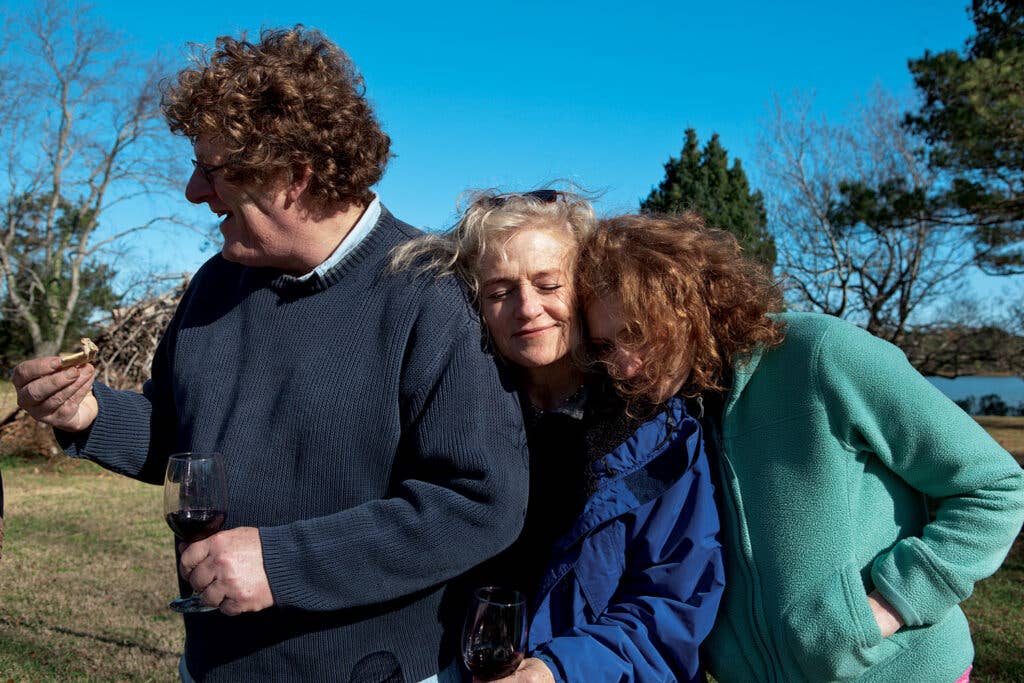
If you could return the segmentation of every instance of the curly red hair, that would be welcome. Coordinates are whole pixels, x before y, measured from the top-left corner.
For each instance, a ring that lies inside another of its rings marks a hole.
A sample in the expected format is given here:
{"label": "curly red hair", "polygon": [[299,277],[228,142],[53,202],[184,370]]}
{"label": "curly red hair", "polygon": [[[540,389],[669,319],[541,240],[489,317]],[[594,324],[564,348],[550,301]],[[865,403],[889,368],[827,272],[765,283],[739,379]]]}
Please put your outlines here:
{"label": "curly red hair", "polygon": [[692,397],[706,390],[721,391],[731,365],[758,346],[772,347],[783,341],[783,329],[778,322],[766,314],[782,310],[781,293],[763,266],[743,255],[735,238],[728,232],[708,228],[698,214],[689,212],[673,216],[629,215],[603,219],[582,246],[576,270],[577,290],[582,306],[610,295],[621,302],[625,328],[615,341],[617,347],[642,354],[643,363],[637,376],[627,379],[617,376],[611,364],[606,364],[619,392],[633,403],[659,403],[667,398],[664,378],[688,374],[681,392]]}
{"label": "curly red hair", "polygon": [[363,80],[347,55],[319,32],[297,26],[291,29],[262,30],[258,44],[225,36],[217,38],[213,52],[196,54],[193,67],[181,71],[165,89],[162,106],[171,130],[193,140],[206,135],[224,144],[231,164],[225,170],[225,178],[233,183],[261,185],[290,177],[295,165],[308,165],[313,172],[306,193],[313,204],[322,208],[368,202],[373,198],[369,188],[381,179],[389,157],[390,139],[381,129],[364,94]]}

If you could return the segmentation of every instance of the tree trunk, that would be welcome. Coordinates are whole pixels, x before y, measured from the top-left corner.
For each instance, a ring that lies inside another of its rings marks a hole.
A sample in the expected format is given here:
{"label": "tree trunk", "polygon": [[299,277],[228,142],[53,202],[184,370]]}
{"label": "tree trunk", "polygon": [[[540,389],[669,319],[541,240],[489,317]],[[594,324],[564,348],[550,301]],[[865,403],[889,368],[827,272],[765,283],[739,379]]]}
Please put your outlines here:
{"label": "tree trunk", "polygon": [[60,342],[56,340],[45,340],[40,343],[35,345],[33,351],[35,357],[57,355],[60,351]]}

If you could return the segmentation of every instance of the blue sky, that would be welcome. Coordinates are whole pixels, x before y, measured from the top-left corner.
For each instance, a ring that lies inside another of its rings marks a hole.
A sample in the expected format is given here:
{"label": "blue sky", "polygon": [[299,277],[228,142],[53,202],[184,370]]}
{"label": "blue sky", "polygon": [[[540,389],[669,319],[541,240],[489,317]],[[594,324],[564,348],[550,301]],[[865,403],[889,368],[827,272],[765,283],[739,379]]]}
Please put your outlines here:
{"label": "blue sky", "polygon": [[[734,1],[730,2],[516,2],[381,3],[220,1],[141,4],[100,0],[92,3],[93,11],[143,55],[159,50],[181,57],[186,42],[210,43],[219,34],[299,23],[322,30],[348,52],[363,72],[371,99],[397,154],[378,189],[385,203],[398,216],[420,227],[439,228],[452,223],[457,194],[472,187],[531,188],[560,177],[604,193],[597,207],[603,213],[630,211],[660,181],[665,160],[679,152],[686,127],[695,127],[702,140],[717,131],[730,154],[741,158],[755,187],[759,184],[756,142],[773,93],[813,92],[819,111],[836,118],[876,84],[906,95],[912,88],[905,62],[927,50],[959,48],[972,29],[963,0],[866,1],[859,3]],[[177,234],[172,238],[151,237],[136,248],[136,261],[171,270],[193,270],[208,254],[192,236]],[[181,199],[175,209],[204,228],[210,224],[208,212],[193,210]],[[135,204],[136,211],[160,210],[157,202]],[[8,6],[24,8],[31,3],[9,0]]]}

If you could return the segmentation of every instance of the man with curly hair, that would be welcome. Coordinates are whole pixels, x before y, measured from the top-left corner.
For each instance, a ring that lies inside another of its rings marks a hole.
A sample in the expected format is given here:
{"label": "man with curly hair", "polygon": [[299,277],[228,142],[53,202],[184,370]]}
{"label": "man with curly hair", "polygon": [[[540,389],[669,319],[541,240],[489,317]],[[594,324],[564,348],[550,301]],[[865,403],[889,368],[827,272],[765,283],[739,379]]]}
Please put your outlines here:
{"label": "man with curly hair", "polygon": [[198,592],[213,612],[185,615],[186,643],[181,669],[182,680],[264,680],[421,681],[457,675],[455,636],[465,614],[455,578],[514,541],[524,518],[528,477],[520,411],[481,346],[478,321],[463,292],[450,281],[386,270],[391,250],[419,233],[387,212],[370,188],[382,177],[390,146],[362,92],[362,81],[347,56],[319,33],[298,28],[262,31],[259,43],[225,37],[168,85],[163,104],[171,129],[193,141],[195,168],[184,194],[222,218],[223,248],[194,277],[155,354],[151,377],[141,392],[115,391],[95,381],[92,365],[61,370],[56,356],[24,362],[14,373],[20,406],[53,427],[67,452],[144,481],[161,484],[168,456],[176,451],[220,451],[227,471],[229,500],[225,530],[178,549],[182,593]]}

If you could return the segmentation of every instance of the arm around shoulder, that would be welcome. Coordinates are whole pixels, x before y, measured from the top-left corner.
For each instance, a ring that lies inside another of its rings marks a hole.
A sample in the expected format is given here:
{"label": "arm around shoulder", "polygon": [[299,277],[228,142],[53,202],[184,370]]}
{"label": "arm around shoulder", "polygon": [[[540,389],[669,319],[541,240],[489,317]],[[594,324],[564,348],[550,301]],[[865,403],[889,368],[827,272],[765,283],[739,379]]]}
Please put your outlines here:
{"label": "arm around shoulder", "polygon": [[516,399],[502,387],[493,358],[481,350],[478,322],[469,316],[450,316],[419,321],[402,371],[402,451],[396,455],[393,494],[328,516],[260,529],[264,561],[277,605],[314,610],[329,610],[356,607],[400,598],[452,579],[504,549],[516,538],[524,520],[528,491],[528,463],[521,417]]}

